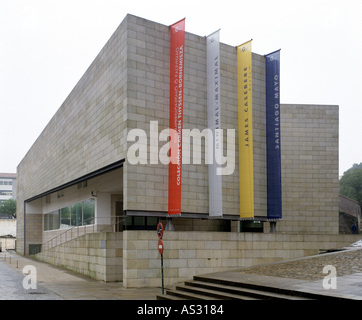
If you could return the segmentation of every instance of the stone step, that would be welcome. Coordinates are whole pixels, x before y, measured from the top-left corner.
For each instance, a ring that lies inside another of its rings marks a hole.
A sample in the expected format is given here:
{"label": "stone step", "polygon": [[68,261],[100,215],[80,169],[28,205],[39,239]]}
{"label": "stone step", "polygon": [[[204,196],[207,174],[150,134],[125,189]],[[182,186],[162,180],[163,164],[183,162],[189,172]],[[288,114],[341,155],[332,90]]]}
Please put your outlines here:
{"label": "stone step", "polygon": [[261,282],[250,281],[250,279],[243,279],[240,277],[233,277],[233,279],[226,278],[217,274],[210,275],[194,276],[192,281],[186,281],[181,285],[176,285],[175,289],[171,290],[167,290],[166,295],[161,296],[157,296],[157,299],[170,300],[250,300],[336,300],[344,299],[343,297],[330,295],[317,292],[303,291],[298,289],[294,290],[289,287],[282,287],[275,283],[265,284]]}
{"label": "stone step", "polygon": [[200,291],[194,290],[188,291],[190,290],[183,290],[182,286],[177,286],[176,289],[172,290],[168,290],[166,291],[166,295],[159,295],[157,296],[157,300],[218,300],[218,299],[205,295]]}
{"label": "stone step", "polygon": [[227,292],[221,291],[217,286],[213,289],[207,289],[202,287],[192,286],[188,284],[184,284],[186,285],[180,285],[176,286],[176,291],[180,291],[201,295],[206,297],[206,299],[213,299],[234,300],[257,300],[257,298],[251,297],[247,295],[239,294],[235,294]]}
{"label": "stone step", "polygon": [[221,286],[223,285],[233,287],[260,291],[258,292],[271,293],[275,294],[275,298],[279,298],[288,297],[289,300],[316,300],[335,299],[339,300],[343,298],[326,294],[314,292],[308,292],[300,290],[295,290],[288,288],[283,288],[276,286],[269,285],[265,285],[260,283],[256,283],[246,282],[242,280],[237,281],[228,279],[220,278],[212,276],[204,275],[199,276],[194,276],[194,281],[197,281],[205,283],[210,283]]}
{"label": "stone step", "polygon": [[254,289],[232,286],[219,284],[215,284],[207,282],[193,280],[195,281],[185,281],[185,285],[217,291],[231,294],[237,297],[242,297],[245,301],[246,297],[251,298],[267,300],[309,300],[308,298],[298,297],[292,295],[288,295],[274,292],[265,291]]}
{"label": "stone step", "polygon": [[156,296],[157,300],[184,300],[187,299],[176,295],[174,295],[168,291],[167,292],[167,293],[163,295],[158,295]]}

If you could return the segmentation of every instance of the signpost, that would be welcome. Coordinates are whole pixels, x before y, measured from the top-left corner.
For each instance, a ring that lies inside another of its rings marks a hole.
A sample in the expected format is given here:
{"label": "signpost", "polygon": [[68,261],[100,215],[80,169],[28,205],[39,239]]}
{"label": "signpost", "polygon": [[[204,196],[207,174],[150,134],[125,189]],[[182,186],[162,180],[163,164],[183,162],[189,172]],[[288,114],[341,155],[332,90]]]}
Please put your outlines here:
{"label": "signpost", "polygon": [[158,223],[157,228],[157,234],[159,239],[162,239],[163,235],[163,227],[162,223]]}
{"label": "signpost", "polygon": [[162,296],[164,293],[164,283],[163,266],[163,253],[164,247],[162,238],[163,236],[163,227],[162,223],[158,223],[157,228],[157,234],[159,239],[158,244],[158,250],[161,256],[161,267],[162,285]]}
{"label": "signpost", "polygon": [[161,256],[163,255],[163,243],[162,239],[159,239],[158,244],[158,250]]}

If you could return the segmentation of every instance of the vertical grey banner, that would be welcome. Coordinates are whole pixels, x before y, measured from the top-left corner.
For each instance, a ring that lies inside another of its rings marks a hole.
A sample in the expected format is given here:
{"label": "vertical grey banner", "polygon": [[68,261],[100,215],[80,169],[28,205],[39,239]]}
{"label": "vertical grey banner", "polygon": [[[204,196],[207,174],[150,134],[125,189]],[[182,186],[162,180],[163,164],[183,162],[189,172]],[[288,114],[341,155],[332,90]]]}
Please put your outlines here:
{"label": "vertical grey banner", "polygon": [[208,162],[209,190],[209,217],[222,217],[222,187],[221,160],[223,147],[222,142],[223,141],[222,137],[220,107],[220,53],[219,30],[218,30],[207,37],[207,108],[209,133],[208,140]]}

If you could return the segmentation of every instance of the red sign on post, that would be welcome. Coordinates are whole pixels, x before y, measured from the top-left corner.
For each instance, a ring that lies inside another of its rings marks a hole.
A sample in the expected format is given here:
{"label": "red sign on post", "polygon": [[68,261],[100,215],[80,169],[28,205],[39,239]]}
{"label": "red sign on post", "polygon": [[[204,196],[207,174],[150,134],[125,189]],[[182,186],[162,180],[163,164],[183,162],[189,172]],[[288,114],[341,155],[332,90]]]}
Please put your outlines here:
{"label": "red sign on post", "polygon": [[162,238],[163,236],[163,227],[162,223],[158,223],[157,228],[157,234],[159,238],[158,245],[158,249],[159,253],[161,256],[161,265],[162,283],[162,294],[164,294],[164,284],[163,267],[163,253],[164,247]]}
{"label": "red sign on post", "polygon": [[159,239],[158,244],[158,250],[161,256],[163,253],[164,247],[162,239]]}
{"label": "red sign on post", "polygon": [[160,240],[161,238],[162,240],[163,234],[163,227],[162,223],[158,223],[157,228],[157,234]]}

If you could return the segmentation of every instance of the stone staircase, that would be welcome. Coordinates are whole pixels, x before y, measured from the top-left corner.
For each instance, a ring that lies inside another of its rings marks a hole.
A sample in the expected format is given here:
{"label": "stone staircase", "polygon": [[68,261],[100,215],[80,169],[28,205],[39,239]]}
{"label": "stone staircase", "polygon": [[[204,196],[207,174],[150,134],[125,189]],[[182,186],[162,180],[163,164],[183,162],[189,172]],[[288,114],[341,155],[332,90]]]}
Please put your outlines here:
{"label": "stone staircase", "polygon": [[166,290],[166,294],[157,296],[157,300],[240,300],[305,300],[336,299],[336,297],[330,296],[325,296],[318,293],[305,292],[259,284],[236,281],[224,279],[219,279],[206,276],[194,276],[193,280],[187,281],[180,285],[176,285],[174,290]]}

